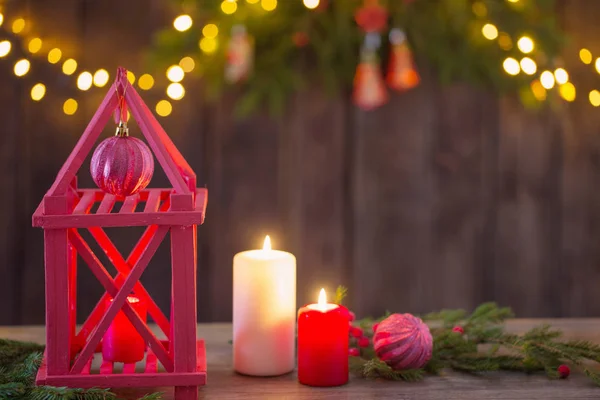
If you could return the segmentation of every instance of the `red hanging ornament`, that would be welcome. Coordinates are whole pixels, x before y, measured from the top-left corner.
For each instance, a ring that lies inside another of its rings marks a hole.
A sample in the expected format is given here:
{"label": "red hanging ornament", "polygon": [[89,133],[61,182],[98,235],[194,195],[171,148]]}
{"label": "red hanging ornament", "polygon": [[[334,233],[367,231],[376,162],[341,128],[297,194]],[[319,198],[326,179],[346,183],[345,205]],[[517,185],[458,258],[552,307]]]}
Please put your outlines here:
{"label": "red hanging ornament", "polygon": [[126,197],[137,193],[147,187],[152,177],[154,169],[154,159],[151,151],[145,143],[139,139],[129,136],[126,123],[121,121],[118,126],[115,136],[102,141],[94,151],[91,161],[90,169],[92,177],[97,186],[104,191],[119,197]]}
{"label": "red hanging ornament", "polygon": [[252,69],[254,56],[253,51],[253,40],[247,32],[245,26],[241,25],[237,25],[232,28],[232,35],[228,46],[225,73],[225,79],[230,83],[237,83],[247,79]]}
{"label": "red hanging ornament", "polygon": [[405,33],[399,29],[391,29],[390,36],[391,49],[386,80],[389,86],[393,89],[399,91],[403,91],[411,89],[417,86],[420,81],[420,77],[415,67],[412,54],[407,42]]}
{"label": "red hanging ornament", "polygon": [[386,29],[389,16],[387,9],[379,4],[378,0],[365,0],[364,6],[358,9],[355,14],[355,21],[365,33],[381,33]]}
{"label": "red hanging ornament", "polygon": [[309,44],[309,39],[308,35],[304,32],[300,31],[293,33],[292,39],[296,47],[304,47]]}
{"label": "red hanging ornament", "polygon": [[380,37],[376,34],[369,34],[366,38],[366,42],[361,57],[361,61],[357,68],[354,80],[353,100],[357,106],[365,110],[372,110],[384,104],[388,101],[388,95],[381,72],[379,60],[376,53],[377,43]]}

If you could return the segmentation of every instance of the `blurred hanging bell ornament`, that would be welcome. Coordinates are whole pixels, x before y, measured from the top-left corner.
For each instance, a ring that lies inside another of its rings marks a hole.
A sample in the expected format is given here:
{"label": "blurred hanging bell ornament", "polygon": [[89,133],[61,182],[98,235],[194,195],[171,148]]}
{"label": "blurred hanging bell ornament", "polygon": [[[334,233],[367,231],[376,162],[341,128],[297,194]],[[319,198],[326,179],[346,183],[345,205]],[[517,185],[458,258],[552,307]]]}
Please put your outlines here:
{"label": "blurred hanging bell ornament", "polygon": [[154,169],[154,160],[152,152],[142,140],[129,136],[126,123],[121,121],[118,126],[115,135],[101,142],[95,150],[92,156],[90,169],[93,180],[99,188],[108,193],[122,198],[135,194],[147,187],[152,177]]}
{"label": "blurred hanging bell ornament", "polygon": [[399,91],[403,91],[411,89],[417,86],[420,82],[420,77],[416,69],[411,51],[408,45],[405,34],[402,30],[395,28],[390,31],[390,38],[391,48],[390,57],[386,79],[388,85],[393,89]]}
{"label": "blurred hanging bell ornament", "polygon": [[225,75],[226,81],[230,83],[238,83],[247,79],[252,69],[254,56],[253,51],[253,42],[244,25],[235,25],[232,29],[231,38],[228,45],[226,60]]}
{"label": "blurred hanging bell ornament", "polygon": [[356,105],[361,108],[368,111],[379,107],[388,101],[388,95],[381,72],[380,63],[376,52],[380,42],[379,34],[368,34],[365,40],[365,44],[361,53],[361,61],[357,68],[354,80],[353,100]]}

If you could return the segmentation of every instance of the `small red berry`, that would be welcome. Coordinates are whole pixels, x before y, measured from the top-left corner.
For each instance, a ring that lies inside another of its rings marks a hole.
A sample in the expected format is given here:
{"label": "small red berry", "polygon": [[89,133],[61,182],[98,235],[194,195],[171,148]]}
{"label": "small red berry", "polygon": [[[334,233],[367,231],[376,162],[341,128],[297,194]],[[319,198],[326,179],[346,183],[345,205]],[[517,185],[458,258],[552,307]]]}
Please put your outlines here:
{"label": "small red berry", "polygon": [[355,314],[351,311],[349,311],[349,317],[350,321],[354,321],[356,318]]}
{"label": "small red berry", "polygon": [[562,364],[557,369],[558,372],[560,376],[560,378],[564,379],[568,377],[570,374],[570,370],[569,366]]}
{"label": "small red berry", "polygon": [[357,338],[361,338],[363,335],[363,331],[361,328],[357,327],[351,327],[350,329],[350,333],[353,337]]}
{"label": "small red berry", "polygon": [[372,327],[372,329],[373,333],[375,333],[378,327],[379,323],[375,323]]}
{"label": "small red berry", "polygon": [[453,332],[458,333],[462,335],[464,332],[464,328],[460,326],[455,326],[452,330]]}
{"label": "small red berry", "polygon": [[358,346],[362,348],[368,347],[370,343],[369,338],[364,336],[358,340]]}
{"label": "small red berry", "polygon": [[357,348],[349,348],[349,355],[352,356],[360,356],[360,350]]}

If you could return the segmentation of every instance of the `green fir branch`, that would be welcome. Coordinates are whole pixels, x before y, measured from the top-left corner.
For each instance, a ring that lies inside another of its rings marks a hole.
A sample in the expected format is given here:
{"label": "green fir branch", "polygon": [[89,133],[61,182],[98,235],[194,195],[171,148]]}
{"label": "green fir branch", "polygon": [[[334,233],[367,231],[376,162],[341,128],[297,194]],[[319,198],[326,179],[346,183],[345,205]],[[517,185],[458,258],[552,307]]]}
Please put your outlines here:
{"label": "green fir branch", "polygon": [[[462,310],[444,310],[423,316],[432,326],[433,346],[432,356],[428,363],[417,373],[421,378],[424,373],[438,374],[445,369],[474,374],[496,371],[509,371],[525,373],[544,373],[551,379],[559,378],[558,367],[562,364],[567,364],[580,369],[595,383],[600,386],[600,374],[589,368],[583,368],[584,363],[591,362],[600,363],[600,345],[585,341],[575,340],[562,340],[562,332],[547,325],[536,327],[522,334],[507,333],[504,329],[504,321],[513,315],[511,309],[499,307],[493,303],[484,303],[469,314]],[[361,349],[361,357],[353,357],[350,364],[351,370],[366,378],[380,378],[396,380],[411,380],[413,372],[409,372],[404,376],[404,371],[395,371],[389,366],[377,358],[373,348]],[[362,329],[370,328],[377,320],[369,318],[357,322]],[[461,326],[465,333],[453,332],[454,326]]]}

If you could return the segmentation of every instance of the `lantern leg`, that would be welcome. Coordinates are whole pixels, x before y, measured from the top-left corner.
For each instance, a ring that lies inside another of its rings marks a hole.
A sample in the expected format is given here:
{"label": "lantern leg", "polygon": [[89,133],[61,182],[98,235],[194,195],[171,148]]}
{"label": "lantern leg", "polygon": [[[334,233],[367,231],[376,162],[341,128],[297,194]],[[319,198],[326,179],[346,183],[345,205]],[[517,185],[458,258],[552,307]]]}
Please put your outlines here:
{"label": "lantern leg", "polygon": [[[197,327],[196,298],[196,226],[172,226],[171,231],[172,284],[171,344],[174,363],[174,371],[188,373],[196,372],[197,365],[196,361],[196,331]],[[175,400],[198,400],[198,386],[177,386],[175,390]]]}
{"label": "lantern leg", "polygon": [[69,254],[66,229],[48,229],[44,230],[45,250],[46,309],[46,353],[47,375],[63,375],[68,373],[70,364],[71,316],[69,301],[70,288],[69,283]]}
{"label": "lantern leg", "polygon": [[80,350],[81,343],[77,343],[76,317],[77,307],[76,309],[77,299],[77,253],[74,247],[69,242],[68,247],[68,260],[69,282],[69,322],[71,342],[70,345],[71,352],[70,353],[70,359],[72,360],[77,352]]}

